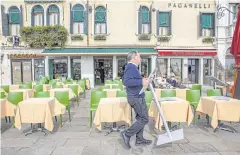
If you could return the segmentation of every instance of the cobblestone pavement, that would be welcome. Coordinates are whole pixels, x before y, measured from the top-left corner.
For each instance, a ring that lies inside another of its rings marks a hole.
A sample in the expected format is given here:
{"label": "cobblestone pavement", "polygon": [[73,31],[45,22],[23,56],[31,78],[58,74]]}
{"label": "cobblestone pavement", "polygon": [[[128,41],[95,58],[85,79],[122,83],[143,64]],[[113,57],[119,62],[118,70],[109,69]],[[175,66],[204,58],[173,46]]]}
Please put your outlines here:
{"label": "cobblestone pavement", "polygon": [[62,129],[57,122],[54,121],[54,131],[44,136],[42,132],[38,132],[27,136],[23,134],[30,129],[30,124],[23,124],[21,130],[12,127],[11,124],[5,122],[5,118],[1,120],[1,154],[4,155],[76,155],[138,155],[169,155],[167,154],[176,155],[202,155],[200,154],[209,155],[240,155],[240,123],[232,123],[224,122],[228,127],[232,127],[239,133],[232,133],[220,130],[214,133],[212,127],[206,124],[206,120],[203,116],[197,123],[197,125],[192,125],[188,126],[184,123],[180,124],[184,131],[185,139],[171,144],[167,144],[160,146],[156,146],[156,138],[159,132],[154,129],[153,121],[150,120],[148,125],[145,127],[144,138],[153,140],[153,144],[148,146],[136,147],[134,138],[131,139],[131,149],[126,149],[124,146],[119,134],[115,132],[107,136],[103,135],[109,130],[105,129],[101,132],[97,131],[94,127],[90,128],[89,123],[89,92],[87,92],[86,98],[81,97],[80,106],[71,107],[72,118],[72,122],[69,122],[67,112],[63,117],[64,123]]}

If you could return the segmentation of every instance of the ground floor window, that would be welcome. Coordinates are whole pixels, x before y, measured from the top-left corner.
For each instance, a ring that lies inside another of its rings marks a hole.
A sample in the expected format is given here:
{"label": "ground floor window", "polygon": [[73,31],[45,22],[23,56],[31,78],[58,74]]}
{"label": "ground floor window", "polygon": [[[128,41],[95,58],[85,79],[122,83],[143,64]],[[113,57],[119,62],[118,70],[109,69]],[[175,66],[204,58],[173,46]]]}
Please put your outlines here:
{"label": "ground floor window", "polygon": [[67,58],[59,59],[61,58],[57,59],[55,58],[53,59],[49,59],[49,74],[50,78],[56,79],[59,78],[67,78],[68,76],[68,71]]}
{"label": "ground floor window", "polygon": [[45,63],[44,59],[34,59],[34,79],[35,81],[39,81],[41,78],[42,77],[46,76],[45,75]]}
{"label": "ground floor window", "polygon": [[72,70],[71,71],[73,80],[80,80],[81,78],[81,59],[79,58],[77,59],[71,59],[72,64],[71,67],[72,65]]}
{"label": "ground floor window", "polygon": [[11,60],[12,79],[12,83],[15,84],[18,82],[31,82],[32,80],[32,65],[31,60]]}
{"label": "ground floor window", "polygon": [[232,84],[234,83],[235,73],[234,64],[235,66],[235,59],[233,58],[226,58],[225,65],[225,80],[227,83]]}
{"label": "ground floor window", "polygon": [[188,82],[193,84],[195,83],[199,83],[199,59],[188,59]]}
{"label": "ground floor window", "polygon": [[174,76],[174,77],[180,81],[181,81],[182,77],[182,59],[180,58],[171,58],[170,61],[170,74]]}
{"label": "ground floor window", "polygon": [[208,76],[211,76],[212,74],[212,59],[203,59],[203,84],[209,84],[207,79],[204,77]]}
{"label": "ground floor window", "polygon": [[158,58],[156,61],[156,66],[158,69],[157,73],[157,77],[167,77],[167,73],[168,59]]}
{"label": "ground floor window", "polygon": [[124,74],[125,66],[127,63],[127,59],[125,58],[118,58],[117,61],[117,76],[121,78],[122,78]]}
{"label": "ground floor window", "polygon": [[141,59],[140,70],[142,77],[147,77],[148,75],[148,59],[147,58],[143,58]]}
{"label": "ground floor window", "polygon": [[95,76],[95,82],[97,85],[100,84],[104,84],[106,80],[112,80],[113,76],[113,62],[112,58],[95,58],[94,62]]}

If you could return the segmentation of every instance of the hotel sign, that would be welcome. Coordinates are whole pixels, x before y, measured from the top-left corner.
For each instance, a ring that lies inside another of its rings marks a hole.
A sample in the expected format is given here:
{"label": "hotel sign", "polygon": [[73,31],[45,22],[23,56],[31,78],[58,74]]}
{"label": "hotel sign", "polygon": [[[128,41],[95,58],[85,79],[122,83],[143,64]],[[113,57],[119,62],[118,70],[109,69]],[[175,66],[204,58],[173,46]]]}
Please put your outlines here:
{"label": "hotel sign", "polygon": [[207,9],[211,7],[211,4],[199,3],[168,3],[168,8],[196,8],[203,9]]}

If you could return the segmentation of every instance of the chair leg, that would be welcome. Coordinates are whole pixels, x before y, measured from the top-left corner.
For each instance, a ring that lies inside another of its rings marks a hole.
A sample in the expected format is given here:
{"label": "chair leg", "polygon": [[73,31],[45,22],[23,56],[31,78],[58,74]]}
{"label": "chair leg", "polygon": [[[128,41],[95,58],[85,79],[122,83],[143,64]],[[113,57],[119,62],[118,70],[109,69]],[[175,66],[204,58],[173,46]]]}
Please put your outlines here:
{"label": "chair leg", "polygon": [[71,118],[70,107],[68,105],[68,108],[69,120],[71,123]]}
{"label": "chair leg", "polygon": [[8,120],[9,118],[9,123],[11,123],[11,119],[9,115]]}
{"label": "chair leg", "polygon": [[6,118],[5,116],[5,121],[8,122],[7,116]]}
{"label": "chair leg", "polygon": [[55,120],[57,123],[57,116],[55,116]]}
{"label": "chair leg", "polygon": [[209,124],[209,116],[207,115],[206,114],[207,124]]}
{"label": "chair leg", "polygon": [[90,121],[90,127],[92,127],[92,111],[90,109],[90,118],[89,123]]}
{"label": "chair leg", "polygon": [[62,114],[60,114],[60,126],[63,127],[62,120]]}
{"label": "chair leg", "polygon": [[79,95],[77,95],[77,103],[79,107]]}
{"label": "chair leg", "polygon": [[196,110],[194,108],[194,125],[196,125]]}
{"label": "chair leg", "polygon": [[15,119],[16,118],[12,117],[12,127],[15,128]]}

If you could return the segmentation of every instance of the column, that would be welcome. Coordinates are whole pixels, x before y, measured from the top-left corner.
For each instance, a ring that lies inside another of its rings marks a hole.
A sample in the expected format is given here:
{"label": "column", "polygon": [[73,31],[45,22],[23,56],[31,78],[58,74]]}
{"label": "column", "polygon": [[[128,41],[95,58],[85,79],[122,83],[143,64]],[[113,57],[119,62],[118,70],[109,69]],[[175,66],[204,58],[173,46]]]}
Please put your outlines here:
{"label": "column", "polygon": [[182,69],[182,80],[184,83],[188,81],[188,58],[183,58]]}
{"label": "column", "polygon": [[168,58],[168,61],[167,66],[168,64],[167,71],[167,77],[170,77],[170,58]]}
{"label": "column", "polygon": [[45,58],[45,76],[49,76],[49,57],[47,55]]}
{"label": "column", "polygon": [[200,73],[200,81],[199,81],[202,86],[203,84],[203,58],[200,58],[200,69],[199,67]]}
{"label": "column", "polygon": [[35,81],[35,72],[34,59],[32,59],[32,81]]}
{"label": "column", "polygon": [[113,56],[113,67],[112,65],[113,73],[113,78],[114,80],[117,76],[117,60],[116,56]]}
{"label": "column", "polygon": [[158,56],[154,55],[152,56],[151,57],[151,71],[155,71],[154,70],[156,67],[156,61],[157,57]]}
{"label": "column", "polygon": [[70,56],[67,57],[68,61],[67,59],[68,71],[68,78],[71,78],[71,61]]}
{"label": "column", "polygon": [[212,66],[211,71],[211,76],[215,77],[214,76],[214,73],[215,69],[214,71],[215,65],[215,59],[213,57],[211,63],[212,63],[211,66]]}
{"label": "column", "polygon": [[81,76],[82,80],[84,78],[89,78],[91,86],[91,88],[94,88],[94,84],[95,86],[94,81],[95,83],[94,78],[94,60],[93,56],[82,56],[81,59]]}

